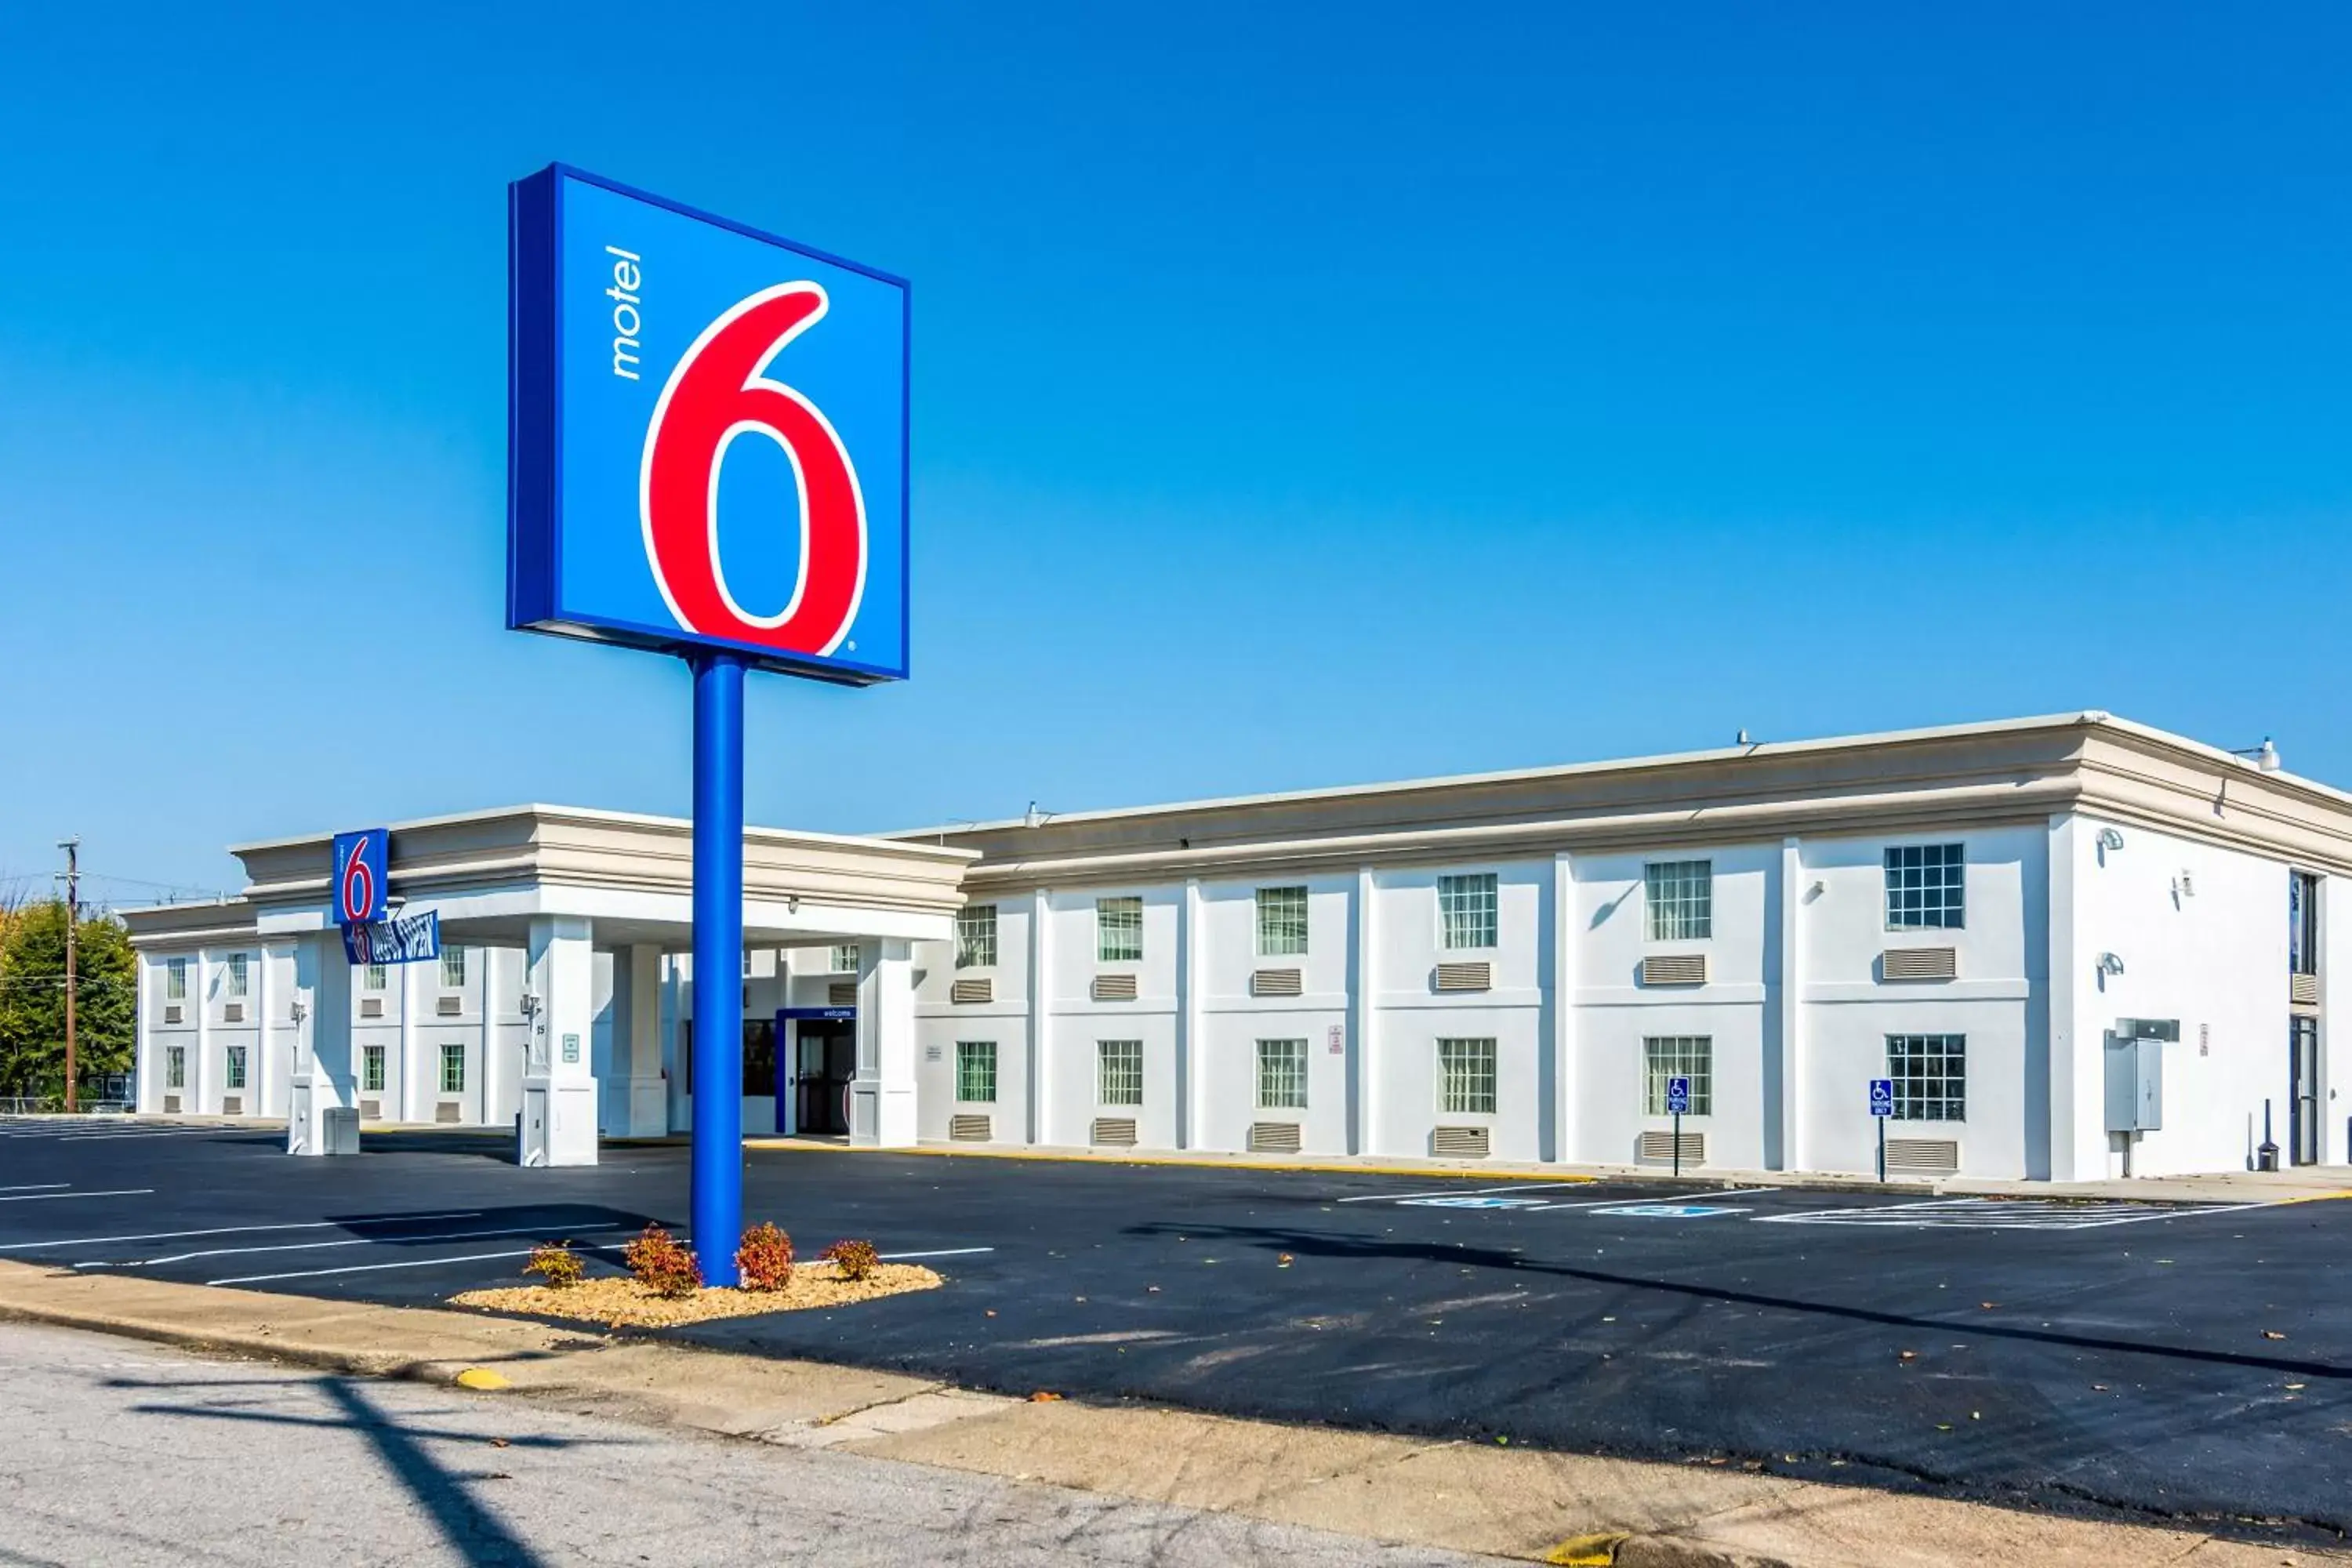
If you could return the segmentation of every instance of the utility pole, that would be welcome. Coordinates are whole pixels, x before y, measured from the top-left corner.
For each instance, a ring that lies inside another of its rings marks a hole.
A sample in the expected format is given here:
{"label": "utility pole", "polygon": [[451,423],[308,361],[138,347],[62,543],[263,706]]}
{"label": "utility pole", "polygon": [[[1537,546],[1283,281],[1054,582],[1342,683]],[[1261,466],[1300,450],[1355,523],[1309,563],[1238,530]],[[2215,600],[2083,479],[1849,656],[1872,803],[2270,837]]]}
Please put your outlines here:
{"label": "utility pole", "polygon": [[69,1115],[78,1110],[77,994],[78,991],[78,858],[79,837],[58,841],[67,857],[67,868],[63,875],[66,889],[64,1109]]}

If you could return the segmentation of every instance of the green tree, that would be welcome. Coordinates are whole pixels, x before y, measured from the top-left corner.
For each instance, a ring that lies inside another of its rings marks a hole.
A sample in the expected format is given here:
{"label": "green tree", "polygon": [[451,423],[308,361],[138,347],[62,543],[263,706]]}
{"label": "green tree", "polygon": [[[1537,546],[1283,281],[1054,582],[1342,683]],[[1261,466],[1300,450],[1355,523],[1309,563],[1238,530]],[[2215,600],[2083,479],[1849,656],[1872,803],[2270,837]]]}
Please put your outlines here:
{"label": "green tree", "polygon": [[[46,1096],[62,1093],[64,1069],[66,911],[62,901],[55,899],[24,904],[0,924],[0,1096]],[[135,1042],[135,965],[126,930],[110,915],[84,917],[77,930],[77,1076],[85,1089],[105,1075],[131,1071]]]}

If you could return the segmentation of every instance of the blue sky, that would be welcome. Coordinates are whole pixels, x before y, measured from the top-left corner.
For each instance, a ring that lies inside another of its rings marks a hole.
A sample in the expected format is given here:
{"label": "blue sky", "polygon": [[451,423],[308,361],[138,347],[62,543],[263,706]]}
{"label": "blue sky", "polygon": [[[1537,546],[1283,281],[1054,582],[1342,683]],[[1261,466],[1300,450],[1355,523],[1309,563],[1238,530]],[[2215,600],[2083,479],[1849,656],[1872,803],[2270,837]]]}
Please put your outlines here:
{"label": "blue sky", "polygon": [[571,5],[436,9],[37,7],[16,18],[0,125],[6,302],[0,311],[0,888],[41,889],[68,831],[108,876],[233,889],[227,841],[540,798],[667,812],[687,807],[687,679],[674,661],[503,630],[505,183],[559,158],[909,276],[916,287],[913,681],[864,693],[755,677],[747,800],[752,819],[843,831],[1483,768],[2098,706],[2231,746],[2274,735],[2293,769],[2352,784],[2343,597],[2352,562],[2352,12],[2276,5],[2253,24],[2213,6],[1630,6],[709,7]]}

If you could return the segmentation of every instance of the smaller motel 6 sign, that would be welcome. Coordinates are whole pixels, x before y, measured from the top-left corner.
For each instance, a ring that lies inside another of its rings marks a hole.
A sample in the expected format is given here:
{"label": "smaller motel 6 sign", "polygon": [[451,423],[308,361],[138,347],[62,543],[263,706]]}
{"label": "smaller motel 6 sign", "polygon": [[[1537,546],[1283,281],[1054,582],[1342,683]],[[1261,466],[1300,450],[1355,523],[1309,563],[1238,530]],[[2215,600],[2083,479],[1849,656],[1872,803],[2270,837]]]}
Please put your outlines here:
{"label": "smaller motel 6 sign", "polygon": [[512,315],[509,626],[672,652],[726,649],[761,668],[860,685],[908,675],[909,289],[905,280],[556,164],[510,187]]}

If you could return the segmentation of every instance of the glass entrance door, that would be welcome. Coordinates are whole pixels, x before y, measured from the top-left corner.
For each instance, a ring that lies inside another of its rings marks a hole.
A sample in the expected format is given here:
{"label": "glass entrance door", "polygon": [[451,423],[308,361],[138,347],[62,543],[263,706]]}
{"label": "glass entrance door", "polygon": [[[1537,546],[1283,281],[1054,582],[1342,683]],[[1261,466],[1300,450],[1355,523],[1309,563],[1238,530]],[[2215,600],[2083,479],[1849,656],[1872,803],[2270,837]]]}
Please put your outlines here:
{"label": "glass entrance door", "polygon": [[803,1020],[798,1026],[796,1087],[799,1132],[821,1136],[845,1136],[848,1131],[848,1092],[856,1069],[855,1025],[849,1022]]}
{"label": "glass entrance door", "polygon": [[2316,1164],[2319,1159],[2320,1110],[2318,1074],[2318,1039],[2316,1017],[2297,1014],[2290,1018],[2290,1158],[2294,1165]]}

